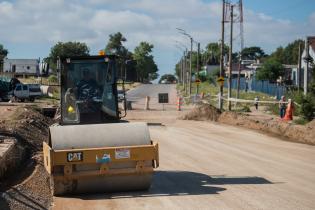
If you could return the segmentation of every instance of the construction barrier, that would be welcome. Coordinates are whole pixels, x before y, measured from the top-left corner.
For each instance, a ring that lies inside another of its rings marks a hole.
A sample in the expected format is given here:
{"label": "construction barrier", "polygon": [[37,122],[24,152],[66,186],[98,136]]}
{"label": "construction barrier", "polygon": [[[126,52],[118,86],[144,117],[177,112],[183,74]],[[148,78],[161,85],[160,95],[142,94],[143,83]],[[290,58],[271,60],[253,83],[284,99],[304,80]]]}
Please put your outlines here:
{"label": "construction barrier", "polygon": [[177,107],[177,111],[181,111],[182,99],[183,98],[179,97],[177,99],[177,104],[176,102]]}
{"label": "construction barrier", "polygon": [[144,110],[149,110],[150,108],[149,107],[150,97],[148,96],[146,96],[145,105]]}

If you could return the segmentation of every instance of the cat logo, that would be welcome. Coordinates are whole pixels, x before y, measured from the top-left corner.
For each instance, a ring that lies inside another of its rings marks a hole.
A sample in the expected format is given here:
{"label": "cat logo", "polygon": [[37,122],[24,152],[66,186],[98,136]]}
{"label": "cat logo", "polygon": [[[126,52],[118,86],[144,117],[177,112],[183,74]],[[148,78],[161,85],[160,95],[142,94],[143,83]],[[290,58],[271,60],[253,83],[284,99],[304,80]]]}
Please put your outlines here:
{"label": "cat logo", "polygon": [[72,153],[67,153],[67,161],[70,162],[76,162],[83,161],[83,152],[70,152]]}

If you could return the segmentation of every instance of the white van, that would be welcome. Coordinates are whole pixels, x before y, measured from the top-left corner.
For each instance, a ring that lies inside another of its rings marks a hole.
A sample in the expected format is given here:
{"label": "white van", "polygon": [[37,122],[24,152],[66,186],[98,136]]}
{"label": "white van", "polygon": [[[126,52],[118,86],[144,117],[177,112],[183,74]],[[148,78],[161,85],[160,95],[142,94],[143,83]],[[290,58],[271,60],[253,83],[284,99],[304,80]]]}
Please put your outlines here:
{"label": "white van", "polygon": [[38,84],[24,84],[18,83],[20,84],[16,84],[16,86],[14,90],[13,91],[15,97],[20,100],[23,101],[26,99],[32,102],[37,98],[43,95],[40,89],[40,85]]}

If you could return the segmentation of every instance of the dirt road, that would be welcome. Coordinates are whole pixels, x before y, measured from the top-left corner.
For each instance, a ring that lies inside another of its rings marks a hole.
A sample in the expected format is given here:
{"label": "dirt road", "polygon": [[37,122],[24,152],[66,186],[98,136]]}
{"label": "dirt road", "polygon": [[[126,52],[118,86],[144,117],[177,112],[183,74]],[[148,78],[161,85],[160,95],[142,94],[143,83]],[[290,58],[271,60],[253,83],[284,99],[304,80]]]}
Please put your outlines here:
{"label": "dirt road", "polygon": [[150,190],[146,192],[133,192],[73,197],[54,197],[53,209],[314,209],[315,203],[315,147],[306,145],[287,142],[244,129],[206,122],[178,121],[163,126],[150,126],[151,138],[160,141],[160,167],[155,174],[153,184]]}
{"label": "dirt road", "polygon": [[[174,111],[176,105],[170,105],[166,111],[155,109],[150,111],[136,110],[129,112],[127,119],[134,121],[162,122],[165,126],[150,126],[151,138],[160,142],[160,168],[156,171],[151,189],[145,192],[130,192],[110,194],[92,195],[73,197],[54,197],[53,209],[162,209],[286,209],[314,209],[315,203],[315,147],[306,145],[287,142],[246,129],[208,122],[184,121],[177,120],[181,112]],[[135,98],[140,94],[153,96],[159,88],[167,88],[162,91],[175,92],[175,86],[142,86],[134,90],[134,94],[129,94]],[[184,112],[188,111],[189,107],[184,107]]]}

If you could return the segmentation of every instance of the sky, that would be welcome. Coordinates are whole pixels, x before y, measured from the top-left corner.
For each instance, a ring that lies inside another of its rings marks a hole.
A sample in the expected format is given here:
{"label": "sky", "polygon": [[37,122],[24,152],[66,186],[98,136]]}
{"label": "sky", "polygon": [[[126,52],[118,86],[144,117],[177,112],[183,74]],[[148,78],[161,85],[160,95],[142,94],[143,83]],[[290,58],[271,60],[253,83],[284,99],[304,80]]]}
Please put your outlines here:
{"label": "sky", "polygon": [[[75,41],[85,42],[89,46],[91,54],[97,54],[99,50],[104,48],[108,40],[109,35],[120,31],[128,40],[124,45],[131,51],[142,41],[146,41],[154,45],[153,55],[159,69],[159,74],[174,73],[174,66],[182,55],[182,46],[189,47],[189,39],[178,32],[177,28],[183,29],[197,41],[201,43],[201,49],[205,48],[206,44],[210,42],[218,42],[220,38],[221,5],[223,1],[215,0],[90,0],[15,0],[13,1],[0,1],[0,42],[9,52],[8,58],[43,58],[48,56],[52,46],[58,42]],[[280,46],[284,46],[298,38],[304,38],[309,35],[315,35],[315,0],[243,0],[244,12],[244,39],[245,47],[254,46],[260,46],[265,52],[270,53]],[[234,39],[235,50],[240,48],[239,27],[235,24]],[[226,40],[228,40],[229,33],[226,33]],[[229,0],[234,4],[237,0]]]}

